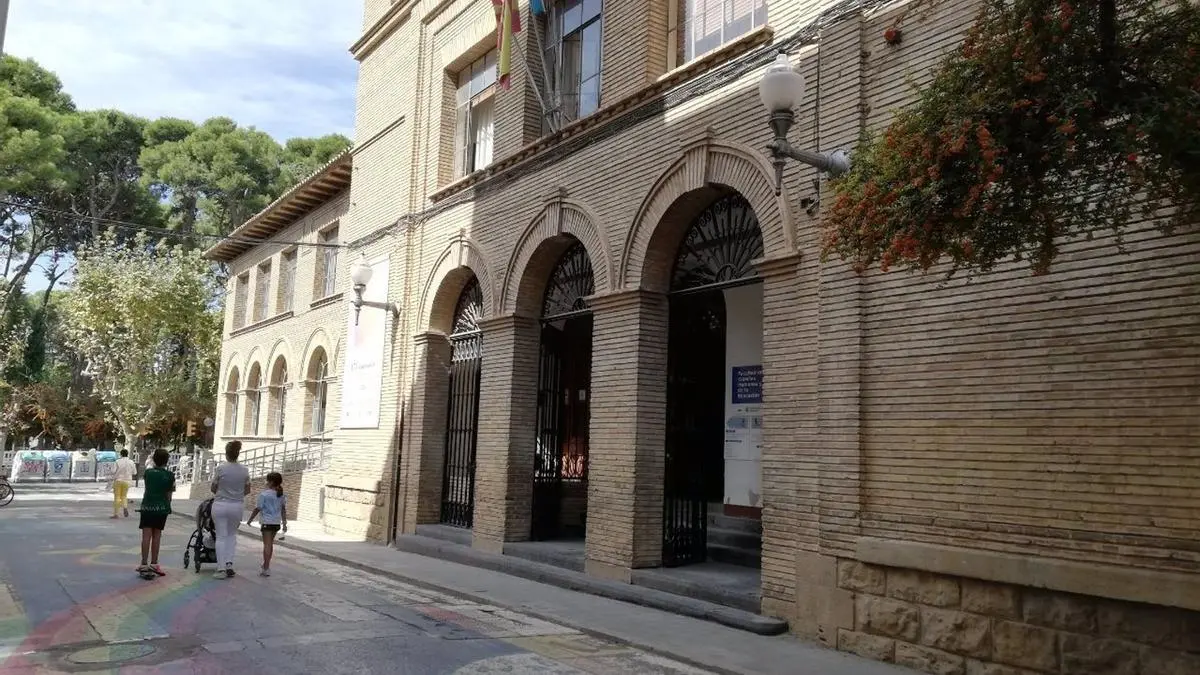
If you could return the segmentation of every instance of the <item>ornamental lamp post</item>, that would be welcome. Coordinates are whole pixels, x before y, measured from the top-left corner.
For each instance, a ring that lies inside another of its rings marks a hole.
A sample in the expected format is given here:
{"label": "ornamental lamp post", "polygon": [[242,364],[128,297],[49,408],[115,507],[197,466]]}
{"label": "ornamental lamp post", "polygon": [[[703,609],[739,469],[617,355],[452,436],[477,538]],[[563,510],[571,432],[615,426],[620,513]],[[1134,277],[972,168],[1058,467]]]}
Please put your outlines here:
{"label": "ornamental lamp post", "polygon": [[357,326],[362,306],[387,310],[395,317],[399,315],[399,308],[394,303],[386,302],[369,301],[363,299],[363,294],[373,275],[373,268],[367,261],[364,254],[360,254],[360,258],[350,270],[350,275],[354,293],[354,297],[351,301],[355,311],[355,325]]}
{"label": "ornamental lamp post", "polygon": [[775,138],[767,145],[775,170],[776,185],[775,189],[776,195],[781,194],[784,170],[787,158],[798,161],[836,177],[850,170],[850,158],[848,153],[841,149],[828,152],[816,152],[793,147],[786,138],[795,120],[794,108],[802,101],[805,90],[805,78],[793,68],[786,53],[781,51],[771,66],[766,71],[759,85],[760,99],[770,115],[769,123]]}

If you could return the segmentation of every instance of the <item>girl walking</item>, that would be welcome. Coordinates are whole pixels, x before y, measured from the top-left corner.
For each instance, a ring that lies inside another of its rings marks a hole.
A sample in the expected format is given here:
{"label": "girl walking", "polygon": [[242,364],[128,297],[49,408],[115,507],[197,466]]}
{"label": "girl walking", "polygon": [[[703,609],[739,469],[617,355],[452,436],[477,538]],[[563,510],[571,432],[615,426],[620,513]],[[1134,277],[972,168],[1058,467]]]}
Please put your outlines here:
{"label": "girl walking", "polygon": [[273,547],[276,535],[281,530],[287,533],[287,514],[286,497],[283,491],[281,474],[277,472],[271,472],[266,476],[267,488],[258,495],[256,506],[247,521],[248,526],[252,525],[255,517],[261,515],[260,521],[263,545],[263,561],[260,576],[266,577],[270,576],[270,564],[273,554]]}
{"label": "girl walking", "polygon": [[234,559],[236,551],[237,533],[243,511],[243,499],[250,494],[249,470],[237,462],[241,448],[241,442],[235,440],[226,444],[225,455],[227,461],[217,467],[211,486],[214,497],[211,511],[216,533],[216,549],[218,569],[214,576],[220,579],[234,577]]}

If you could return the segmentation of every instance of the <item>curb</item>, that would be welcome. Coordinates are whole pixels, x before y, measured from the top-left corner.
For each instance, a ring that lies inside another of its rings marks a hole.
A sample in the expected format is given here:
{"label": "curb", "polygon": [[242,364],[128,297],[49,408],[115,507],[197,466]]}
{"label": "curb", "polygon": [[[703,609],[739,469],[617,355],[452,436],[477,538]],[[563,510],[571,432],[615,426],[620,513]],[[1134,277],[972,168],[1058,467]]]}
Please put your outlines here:
{"label": "curb", "polygon": [[[282,542],[276,541],[276,546],[291,549],[311,555],[320,559],[386,577],[424,589],[449,595],[460,599],[487,605],[498,605],[495,598],[468,592],[405,575],[399,572],[352,560],[288,539]],[[667,657],[690,666],[723,675],[756,675],[751,671],[735,670],[697,660],[644,641],[617,637],[603,631],[588,627],[572,620],[526,608],[508,606],[507,608],[541,620],[564,626],[588,635],[608,640],[652,654]],[[261,533],[256,530],[243,531],[239,529],[239,535],[261,541]]]}

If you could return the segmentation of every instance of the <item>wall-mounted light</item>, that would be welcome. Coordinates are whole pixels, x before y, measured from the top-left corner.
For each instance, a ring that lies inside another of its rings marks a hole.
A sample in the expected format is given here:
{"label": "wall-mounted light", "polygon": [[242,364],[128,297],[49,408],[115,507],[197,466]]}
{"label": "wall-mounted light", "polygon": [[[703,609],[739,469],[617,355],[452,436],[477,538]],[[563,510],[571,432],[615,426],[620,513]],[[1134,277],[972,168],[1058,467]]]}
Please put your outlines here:
{"label": "wall-mounted light", "polygon": [[364,300],[363,294],[373,275],[373,269],[366,259],[364,254],[360,254],[360,258],[350,270],[350,275],[353,286],[354,296],[351,302],[355,310],[355,325],[357,326],[362,306],[387,310],[396,318],[399,314],[399,309],[396,304],[389,302],[380,302]]}
{"label": "wall-mounted light", "polygon": [[833,176],[841,175],[850,169],[850,157],[843,149],[829,152],[814,152],[793,147],[786,138],[795,120],[794,108],[802,101],[805,90],[805,78],[793,68],[786,53],[779,52],[774,63],[767,69],[759,86],[760,99],[770,114],[769,122],[775,137],[767,147],[771,154],[775,171],[777,196],[782,190],[783,172],[788,158],[814,167]]}

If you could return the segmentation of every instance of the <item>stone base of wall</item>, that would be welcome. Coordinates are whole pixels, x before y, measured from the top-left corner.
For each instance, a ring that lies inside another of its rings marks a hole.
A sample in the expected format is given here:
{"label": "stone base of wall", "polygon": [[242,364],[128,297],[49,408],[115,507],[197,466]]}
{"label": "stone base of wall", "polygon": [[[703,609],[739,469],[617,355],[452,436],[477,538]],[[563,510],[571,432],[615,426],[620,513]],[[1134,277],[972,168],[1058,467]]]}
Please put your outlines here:
{"label": "stone base of wall", "polygon": [[365,482],[331,477],[326,480],[322,524],[327,533],[369,541],[385,542],[388,513],[387,496],[380,489],[378,481]]}
{"label": "stone base of wall", "polygon": [[841,650],[939,675],[1195,675],[1200,672],[1200,612],[1098,598],[861,563],[853,560],[838,560],[837,587],[854,594],[854,629],[839,628],[836,645]]}

